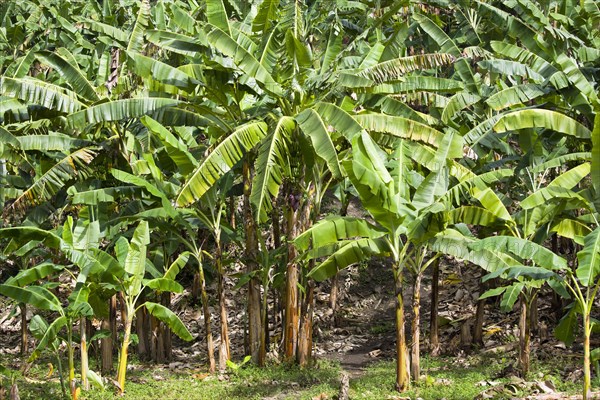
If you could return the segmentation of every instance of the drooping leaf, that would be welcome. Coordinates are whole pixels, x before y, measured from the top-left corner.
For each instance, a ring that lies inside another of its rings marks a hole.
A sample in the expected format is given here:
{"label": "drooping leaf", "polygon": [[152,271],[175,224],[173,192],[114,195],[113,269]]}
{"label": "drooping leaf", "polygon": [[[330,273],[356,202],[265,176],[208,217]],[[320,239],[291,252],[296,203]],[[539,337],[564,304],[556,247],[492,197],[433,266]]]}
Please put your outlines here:
{"label": "drooping leaf", "polygon": [[577,253],[578,265],[576,271],[576,275],[582,285],[589,286],[594,285],[600,271],[600,227],[598,227],[586,236],[585,235],[583,249]]}
{"label": "drooping leaf", "polygon": [[320,115],[320,117],[330,125],[350,142],[351,142],[353,138],[364,130],[362,126],[348,112],[334,104],[326,102],[319,102],[314,106],[314,110]]}
{"label": "drooping leaf", "polygon": [[162,292],[181,293],[183,292],[183,288],[180,284],[175,281],[171,279],[165,278],[155,278],[145,282],[145,286],[156,291]]}
{"label": "drooping leaf", "polygon": [[134,98],[130,99],[116,100],[92,106],[79,112],[74,113],[67,116],[67,121],[70,126],[76,128],[82,128],[89,124],[96,124],[101,122],[118,121],[125,119],[141,117],[147,114],[153,113],[166,108],[177,105],[181,101],[165,98],[155,98],[149,97],[147,98]]}
{"label": "drooping leaf", "polygon": [[192,92],[195,86],[200,83],[181,70],[167,64],[163,62],[137,53],[129,52],[128,55],[133,61],[134,67],[134,71],[140,76],[145,79],[150,79],[158,81],[167,85],[171,85],[188,92]]}
{"label": "drooping leaf", "polygon": [[436,24],[432,20],[425,16],[420,14],[415,14],[414,17],[418,23],[420,28],[424,30],[440,47],[442,52],[447,53],[453,56],[457,59],[454,65],[454,67],[469,91],[476,94],[478,93],[478,87],[469,64],[466,59],[462,57],[462,53],[458,47],[452,39]]}
{"label": "drooping leaf", "polygon": [[18,302],[31,305],[36,308],[43,310],[49,310],[58,312],[62,312],[62,308],[61,303],[55,295],[48,290],[42,287],[30,287],[22,288],[17,286],[5,284],[0,284],[0,294],[10,298]]}
{"label": "drooping leaf", "polygon": [[38,358],[42,354],[40,353],[55,341],[59,332],[68,322],[66,316],[61,316],[54,320],[45,330],[39,341],[38,345],[29,358],[28,361],[31,362]]}
{"label": "drooping leaf", "polygon": [[[355,119],[365,130],[386,133],[399,137],[429,144],[437,148],[442,142],[444,135],[443,133],[424,124],[404,118],[379,114],[365,114],[354,116]],[[449,158],[455,158],[462,157],[463,145],[461,136],[455,135],[449,149]]]}
{"label": "drooping leaf", "polygon": [[562,341],[569,346],[573,343],[575,338],[578,325],[576,307],[572,307],[563,317],[555,328],[554,331],[556,338]]}
{"label": "drooping leaf", "polygon": [[490,226],[497,224],[499,220],[495,214],[481,207],[471,206],[464,206],[451,210],[448,216],[450,224],[463,223],[471,225]]}
{"label": "drooping leaf", "polygon": [[235,42],[229,35],[222,30],[208,23],[205,28],[205,32],[209,43],[222,53],[232,58],[235,64],[244,72],[262,84],[264,89],[273,94],[279,96],[283,94],[282,90],[280,86],[266,69],[259,63],[257,59],[246,50]]}
{"label": "drooping leaf", "polygon": [[488,290],[481,295],[479,296],[479,300],[482,300],[488,298],[497,296],[505,292],[507,288],[508,287],[502,286],[504,287],[500,287]]}
{"label": "drooping leaf", "polygon": [[466,92],[459,92],[451,97],[450,101],[447,104],[442,113],[442,117],[441,118],[444,123],[447,123],[451,121],[454,115],[455,115],[460,111],[473,104],[481,100],[480,96]]}
{"label": "drooping leaf", "polygon": [[139,4],[139,8],[135,24],[131,33],[129,37],[129,41],[127,47],[127,52],[135,52],[139,53],[142,52],[143,42],[143,37],[145,29],[147,28],[150,17],[150,5],[149,0],[142,0],[137,4]]}
{"label": "drooping leaf", "polygon": [[431,54],[423,54],[399,58],[382,62],[376,65],[360,70],[357,75],[360,77],[365,78],[371,81],[375,84],[398,80],[402,77],[411,72],[419,70],[426,70],[451,64],[455,59],[450,54],[440,53],[435,53]]}
{"label": "drooping leaf", "polygon": [[564,114],[555,111],[540,109],[524,109],[505,114],[498,120],[494,126],[495,131],[500,133],[513,130],[517,130],[531,128],[543,128],[589,140],[591,136],[591,132],[582,124]]}
{"label": "drooping leaf", "polygon": [[51,263],[43,263],[36,266],[20,271],[17,275],[6,280],[4,284],[16,286],[23,287],[42,279],[46,278],[54,273],[62,270],[64,266]]}
{"label": "drooping leaf", "polygon": [[189,331],[177,316],[177,315],[167,308],[159,304],[150,302],[146,302],[145,306],[151,314],[158,319],[163,322],[178,336],[182,339],[190,342],[193,338]]}
{"label": "drooping leaf", "polygon": [[368,259],[375,255],[384,255],[389,251],[389,247],[386,241],[382,238],[374,239],[364,238],[361,239],[349,241],[344,245],[311,270],[309,272],[307,276],[318,281],[322,281],[335,275],[338,271],[358,262]]}
{"label": "drooping leaf", "polygon": [[186,175],[193,171],[198,164],[196,160],[188,150],[187,146],[181,142],[168,130],[164,126],[148,116],[144,116],[140,120],[150,131],[157,135],[157,136],[163,144],[169,156],[183,175]]}
{"label": "drooping leaf", "polygon": [[212,150],[182,187],[176,201],[179,206],[185,206],[190,204],[197,200],[209,190],[215,182],[231,169],[242,157],[244,153],[252,148],[262,140],[266,134],[267,126],[264,122],[251,122],[238,128],[228,136]]}
{"label": "drooping leaf", "polygon": [[40,105],[49,109],[65,113],[72,113],[82,109],[84,105],[77,99],[77,95],[73,92],[64,88],[36,79],[26,77],[21,79],[5,77],[0,77],[0,94],[5,96],[17,98],[32,104]]}
{"label": "drooping leaf", "polygon": [[521,202],[521,207],[526,210],[533,208],[546,203],[554,202],[564,200],[568,200],[572,204],[578,204],[579,207],[588,209],[592,208],[588,201],[576,192],[569,189],[556,186],[548,186],[539,190],[528,197]]}
{"label": "drooping leaf", "polygon": [[92,143],[88,141],[55,132],[51,132],[47,135],[29,135],[16,137],[17,147],[24,151],[60,151],[65,152],[91,145]]}
{"label": "drooping leaf", "polygon": [[174,280],[179,272],[187,263],[191,254],[187,251],[179,254],[176,260],[172,263],[164,274],[164,278]]}
{"label": "drooping leaf", "polygon": [[578,244],[582,246],[585,244],[583,238],[592,231],[588,224],[575,220],[566,218],[559,221],[559,222],[550,228],[550,232],[556,232],[557,235],[568,238],[574,240]]}
{"label": "drooping leaf", "polygon": [[524,104],[536,98],[546,94],[539,85],[533,84],[525,84],[521,85],[517,85],[500,91],[495,93],[486,100],[486,104],[491,108],[497,111],[517,105]]}
{"label": "drooping leaf", "polygon": [[56,53],[52,53],[47,51],[42,51],[37,53],[37,57],[50,66],[58,71],[63,79],[70,84],[74,91],[80,95],[85,99],[93,102],[99,100],[96,90],[79,69]]}
{"label": "drooping leaf", "polygon": [[276,198],[283,180],[285,166],[288,162],[287,157],[287,143],[289,142],[295,123],[293,118],[284,116],[279,119],[275,128],[263,141],[258,150],[258,156],[255,163],[255,176],[252,185],[250,200],[256,209],[256,221],[266,221],[268,212],[272,209],[272,198]]}
{"label": "drooping leaf", "polygon": [[204,43],[192,37],[173,32],[161,30],[146,30],[146,36],[149,41],[164,49],[180,54],[191,56],[193,57],[203,53],[207,48]]}
{"label": "drooping leaf", "polygon": [[525,283],[517,282],[507,288],[503,295],[501,302],[501,308],[505,311],[510,311],[513,307],[525,285]]}
{"label": "drooping leaf", "polygon": [[595,103],[598,102],[598,97],[594,88],[590,81],[585,76],[580,70],[575,61],[564,53],[557,55],[556,61],[561,67],[562,70],[573,85],[583,94],[588,98],[591,103]]}
{"label": "drooping leaf", "polygon": [[360,218],[348,217],[333,217],[326,218],[305,231],[294,240],[294,245],[301,251],[305,251],[311,248],[317,248],[329,245],[344,240],[355,238],[376,238],[382,236],[383,232],[379,229],[365,220]]}
{"label": "drooping leaf", "polygon": [[87,18],[82,18],[83,26],[88,29],[108,36],[124,44],[127,43],[130,37],[127,33],[120,29],[108,24],[103,23]]}
{"label": "drooping leaf", "polygon": [[582,197],[575,193],[569,190],[574,187],[585,177],[590,173],[591,167],[589,163],[584,163],[563,173],[557,177],[545,187],[533,193],[521,202],[521,207],[524,209],[529,209],[541,204],[551,201],[572,198],[573,198],[585,201]]}
{"label": "drooping leaf", "polygon": [[553,252],[538,244],[525,239],[508,236],[492,236],[480,240],[470,245],[473,250],[489,249],[493,251],[500,251],[509,254],[513,254],[525,260],[531,260],[540,266],[550,270],[559,269],[563,269],[567,267],[567,263],[565,259],[553,253]]}
{"label": "drooping leaf", "polygon": [[316,111],[310,109],[306,109],[295,117],[301,130],[310,138],[314,149],[317,155],[325,161],[333,177],[338,179],[341,178],[342,174],[336,148],[324,122]]}
{"label": "drooping leaf", "polygon": [[15,200],[12,207],[18,208],[30,204],[37,204],[48,199],[62,189],[66,187],[68,182],[79,179],[83,179],[87,177],[89,172],[88,166],[97,156],[96,152],[88,148],[82,148],[70,154],[61,160],[40,177]]}

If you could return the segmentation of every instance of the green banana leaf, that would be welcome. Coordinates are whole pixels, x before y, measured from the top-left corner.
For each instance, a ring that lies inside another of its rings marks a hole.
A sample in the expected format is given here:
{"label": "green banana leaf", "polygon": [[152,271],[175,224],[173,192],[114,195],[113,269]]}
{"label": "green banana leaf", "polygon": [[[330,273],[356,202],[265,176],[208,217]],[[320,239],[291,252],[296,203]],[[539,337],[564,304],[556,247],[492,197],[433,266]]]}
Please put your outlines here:
{"label": "green banana leaf", "polygon": [[143,47],[144,37],[144,32],[148,25],[150,17],[150,7],[149,0],[142,0],[138,3],[139,5],[139,9],[137,15],[136,21],[133,27],[133,29],[129,36],[129,41],[126,49],[128,53],[134,52],[138,53],[142,51]]}
{"label": "green banana leaf", "polygon": [[508,254],[513,254],[525,260],[531,260],[540,266],[549,270],[565,269],[567,266],[567,261],[544,247],[528,240],[509,236],[494,236],[482,239],[470,245],[473,250],[481,250],[486,249],[491,251],[502,252]]}
{"label": "green banana leaf", "polygon": [[163,322],[178,336],[182,339],[190,342],[193,338],[189,331],[177,316],[177,315],[167,308],[159,304],[150,302],[146,302],[145,306],[150,313],[152,315],[158,319]]}
{"label": "green banana leaf", "polygon": [[182,34],[169,31],[159,30],[146,30],[145,35],[149,41],[162,48],[176,53],[194,57],[198,57],[206,51],[207,47],[206,42]]}
{"label": "green banana leaf", "polygon": [[54,311],[62,313],[63,309],[61,303],[52,292],[42,287],[36,286],[32,286],[24,288],[7,284],[0,284],[0,294],[10,298],[20,303],[28,304],[38,309]]}
{"label": "green banana leaf", "polygon": [[144,282],[144,286],[148,287],[156,291],[162,292],[181,293],[183,292],[183,288],[180,284],[175,281],[171,279],[165,278],[157,278],[149,280]]}
{"label": "green banana leaf", "polygon": [[68,182],[76,179],[81,180],[86,178],[89,173],[89,164],[94,160],[97,155],[95,151],[89,148],[82,148],[70,154],[49,169],[40,177],[15,200],[12,206],[18,208],[33,204],[38,204],[48,199],[62,189],[68,186]]}
{"label": "green banana leaf", "polygon": [[40,105],[46,108],[64,113],[72,113],[81,110],[85,105],[79,101],[75,93],[65,88],[36,79],[26,77],[21,79],[17,78],[0,77],[0,92],[3,96],[14,97],[32,104]]}
{"label": "green banana leaf", "polygon": [[[43,350],[54,343],[57,337],[59,332],[68,322],[67,316],[61,316],[56,319],[49,325],[43,320],[35,322],[39,328],[36,329],[42,334],[37,338],[39,342],[35,349],[31,355],[28,359],[28,362],[32,362],[38,358]],[[36,315],[33,319],[37,318],[42,318]],[[32,318],[31,325],[35,324]]]}
{"label": "green banana leaf", "polygon": [[207,24],[204,29],[207,37],[207,41],[219,51],[224,54],[232,58],[235,64],[243,71],[258,82],[262,84],[264,89],[268,92],[278,96],[284,95],[280,86],[265,68],[260,64],[256,58],[239,45],[225,32],[219,28],[211,24]]}
{"label": "green banana leaf", "polygon": [[589,139],[592,133],[582,124],[564,114],[555,111],[540,109],[526,109],[512,112],[505,114],[498,120],[494,126],[494,131],[499,133],[516,130],[531,128],[543,128],[551,130],[584,139]]}
{"label": "green banana leaf", "polygon": [[272,199],[277,197],[288,163],[288,143],[291,137],[292,132],[296,125],[293,118],[284,116],[277,121],[276,128],[272,130],[262,142],[258,150],[258,155],[255,162],[255,176],[252,183],[250,198],[255,210],[255,220],[262,222],[267,220],[269,211],[272,209]]}
{"label": "green banana leaf", "polygon": [[310,138],[314,149],[317,155],[325,161],[333,177],[340,180],[342,173],[338,156],[338,152],[324,122],[316,111],[312,109],[306,109],[295,117],[298,124],[303,133]]}
{"label": "green banana leaf", "polygon": [[600,227],[597,228],[585,236],[583,249],[577,253],[578,265],[576,271],[576,275],[581,284],[585,286],[591,286],[595,284],[599,273],[600,273]]}
{"label": "green banana leaf", "polygon": [[353,264],[369,259],[375,255],[383,256],[389,252],[389,246],[385,238],[381,237],[376,239],[366,238],[349,241],[346,244],[308,272],[307,277],[320,281],[327,279],[335,275],[339,271]]}
{"label": "green banana leaf", "polygon": [[82,97],[91,102],[99,101],[100,99],[95,89],[75,64],[73,65],[58,54],[47,51],[41,51],[35,54],[42,62],[57,70],[63,79],[72,87],[74,92],[78,93]]}
{"label": "green banana leaf", "polygon": [[338,217],[336,216],[323,219],[305,231],[294,239],[293,244],[301,251],[306,251],[311,248],[319,248],[343,240],[355,238],[377,238],[382,236],[385,232],[375,226],[364,219],[351,217]]}
{"label": "green banana leaf", "polygon": [[186,206],[201,198],[214,184],[219,179],[225,174],[230,171],[235,164],[240,161],[245,151],[252,149],[265,137],[267,126],[264,122],[256,121],[244,125],[238,128],[216,146],[202,162],[182,187],[176,201],[179,206]]}
{"label": "green banana leaf", "polygon": [[141,117],[147,114],[154,113],[168,107],[171,107],[181,103],[181,101],[172,99],[147,97],[149,98],[136,98],[110,101],[92,106],[79,112],[74,113],[67,115],[67,122],[70,127],[77,128],[83,128],[90,124],[113,121],[119,121],[124,119]]}
{"label": "green banana leaf", "polygon": [[23,270],[19,271],[15,276],[8,278],[5,282],[5,284],[15,286],[24,287],[39,280],[43,279],[51,275],[64,269],[64,266],[46,262],[30,268]]}

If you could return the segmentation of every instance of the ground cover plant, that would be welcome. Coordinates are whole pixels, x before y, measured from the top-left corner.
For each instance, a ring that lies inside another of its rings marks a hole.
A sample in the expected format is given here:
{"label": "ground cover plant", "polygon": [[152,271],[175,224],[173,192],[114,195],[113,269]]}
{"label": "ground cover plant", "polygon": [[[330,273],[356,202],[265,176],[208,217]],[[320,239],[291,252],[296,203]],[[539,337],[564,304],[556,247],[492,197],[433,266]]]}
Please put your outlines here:
{"label": "ground cover plant", "polygon": [[116,393],[134,398],[178,394],[191,398],[403,398],[597,397],[600,356],[597,336],[600,277],[600,102],[597,95],[600,64],[600,7],[595,0],[428,1],[188,0],[51,0],[42,2],[4,2],[0,7],[0,299],[5,310],[0,318],[0,397],[110,398]]}

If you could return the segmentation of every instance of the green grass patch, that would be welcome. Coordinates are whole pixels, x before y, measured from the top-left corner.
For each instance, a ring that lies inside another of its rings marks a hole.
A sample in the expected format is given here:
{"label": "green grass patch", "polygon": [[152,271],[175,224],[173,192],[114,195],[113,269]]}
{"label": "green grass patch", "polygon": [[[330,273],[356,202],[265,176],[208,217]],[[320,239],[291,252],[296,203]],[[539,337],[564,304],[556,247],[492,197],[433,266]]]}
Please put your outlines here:
{"label": "green grass patch", "polygon": [[[116,393],[116,388],[108,382],[104,390],[97,388],[81,392],[80,399],[85,400],[133,399],[140,400],[174,400],[187,399],[191,400],[260,399],[270,398],[277,399],[309,399],[324,394],[331,399],[339,390],[340,369],[338,365],[321,360],[314,367],[304,369],[291,365],[271,365],[262,369],[248,364],[234,372],[230,371],[222,376],[206,374],[202,371],[173,371],[164,366],[154,366],[150,364],[129,364],[134,368],[128,371],[125,394],[121,398]],[[36,399],[55,400],[63,400],[57,370],[48,378],[48,368],[41,363],[29,369],[26,379],[20,372],[15,371],[16,380],[22,400],[32,400]],[[5,378],[3,384],[8,388],[9,383]]]}

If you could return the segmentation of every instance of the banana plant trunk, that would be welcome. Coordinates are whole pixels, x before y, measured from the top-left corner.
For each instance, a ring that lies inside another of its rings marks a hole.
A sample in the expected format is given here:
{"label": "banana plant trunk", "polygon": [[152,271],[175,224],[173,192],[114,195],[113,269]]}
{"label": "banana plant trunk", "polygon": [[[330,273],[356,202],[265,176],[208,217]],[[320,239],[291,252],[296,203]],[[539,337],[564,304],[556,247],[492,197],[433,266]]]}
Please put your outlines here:
{"label": "banana plant trunk", "polygon": [[27,326],[28,328],[27,319],[27,307],[25,303],[19,303],[19,307],[21,315],[21,341],[20,352],[23,357],[28,353],[28,337]]}
{"label": "banana plant trunk", "polygon": [[409,364],[405,333],[405,317],[404,310],[403,287],[403,275],[401,266],[397,263],[393,266],[396,291],[396,308],[395,312],[396,322],[396,353],[397,357],[396,362],[396,390],[399,392],[404,392],[409,388],[410,376],[408,366]]}
{"label": "banana plant trunk", "polygon": [[[161,335],[163,339],[163,349],[166,361],[168,362],[172,361],[172,338],[171,331],[166,323],[161,322],[160,327],[161,325]],[[171,292],[162,292],[161,297],[161,302],[163,306],[170,309],[171,303]]]}
{"label": "banana plant trunk", "polygon": [[224,273],[222,263],[220,243],[217,243],[215,258],[216,267],[218,274],[218,297],[220,320],[220,331],[219,358],[219,369],[222,371],[226,370],[227,366],[227,361],[230,360],[230,349],[228,331],[228,320],[226,303],[225,284]]}
{"label": "banana plant trunk", "polygon": [[[337,317],[339,290],[340,292],[339,279],[339,272],[335,272],[337,273],[332,277],[330,293],[329,304],[333,314],[333,322],[334,326],[337,326],[338,317]],[[339,214],[342,217],[346,216],[349,205],[349,194],[346,194],[342,199],[342,203]]]}
{"label": "banana plant trunk", "polygon": [[113,295],[109,300],[109,313],[108,317],[102,321],[102,329],[110,331],[112,335],[101,339],[101,372],[105,375],[111,372],[113,368],[113,349],[114,343],[113,341],[116,336],[116,295]]}
{"label": "banana plant trunk", "polygon": [[[485,299],[481,299],[477,301],[475,320],[473,330],[473,344],[479,346],[483,346],[483,327],[484,321],[485,303]],[[484,293],[487,288],[487,282],[479,282],[479,293]]]}
{"label": "banana plant trunk", "polygon": [[198,273],[200,288],[201,296],[204,318],[204,322],[206,334],[207,350],[207,354],[209,366],[209,373],[213,374],[216,370],[216,364],[214,352],[214,348],[211,324],[211,315],[209,307],[208,296],[206,290],[206,286],[203,267],[201,265]]}
{"label": "banana plant trunk", "polygon": [[87,377],[88,371],[88,358],[87,335],[86,329],[87,325],[87,321],[85,317],[80,317],[80,342],[81,350],[80,348],[81,358],[81,370],[82,388],[85,390],[89,390],[89,382]]}
{"label": "banana plant trunk", "polygon": [[[259,277],[253,276],[248,283],[248,303],[247,307],[248,319],[248,336],[250,354],[254,363],[260,366],[264,366],[266,353],[265,334],[261,309],[261,292],[260,287],[261,283]],[[247,261],[246,272],[250,274],[258,270],[257,256],[258,248],[257,228],[253,218],[250,202],[251,184],[251,176],[250,163],[247,157],[243,165],[243,211],[246,224],[245,228],[246,236],[245,256]]]}
{"label": "banana plant trunk", "polygon": [[286,361],[291,361],[295,359],[296,355],[298,340],[298,325],[299,321],[298,298],[298,266],[295,260],[297,253],[292,241],[297,236],[297,219],[298,209],[294,195],[290,193],[291,203],[288,207],[287,229],[288,243],[288,261],[286,273],[285,329],[284,332],[284,356]]}
{"label": "banana plant trunk", "polygon": [[439,259],[434,262],[433,267],[432,276],[431,297],[430,320],[430,353],[433,357],[439,355],[440,350],[439,337],[438,312],[439,310]]}
{"label": "banana plant trunk", "polygon": [[164,362],[164,358],[163,347],[160,329],[160,321],[152,315],[150,318],[151,336],[150,345],[151,343],[150,352],[150,356],[152,361],[157,364]]}
{"label": "banana plant trunk", "polygon": [[311,279],[307,284],[307,293],[302,307],[301,316],[302,314],[299,334],[297,356],[297,361],[300,367],[305,367],[309,365],[312,357],[312,346],[313,342],[312,338],[313,330],[314,300],[314,283]]}
{"label": "banana plant trunk", "polygon": [[584,312],[584,368],[583,366],[584,375],[583,400],[587,400],[593,398],[591,390],[591,370],[590,347],[591,325],[591,318],[590,313],[586,307],[584,307],[585,311]]}
{"label": "banana plant trunk", "polygon": [[412,306],[413,310],[413,316],[411,330],[412,335],[411,356],[411,374],[414,381],[417,382],[420,376],[420,295],[422,276],[420,272],[415,275],[413,286],[413,302]]}
{"label": "banana plant trunk", "polygon": [[519,324],[520,334],[519,341],[520,345],[519,360],[519,364],[523,378],[526,379],[529,372],[530,362],[530,318],[529,303],[525,295],[521,293],[520,298],[520,320]]}
{"label": "banana plant trunk", "polygon": [[126,318],[124,324],[124,336],[120,354],[119,361],[117,379],[119,393],[123,395],[125,387],[125,380],[127,365],[128,353],[128,349],[131,338],[131,328],[133,320],[133,312],[127,312]]}
{"label": "banana plant trunk", "polygon": [[76,384],[75,376],[74,355],[74,350],[73,346],[72,337],[73,322],[70,318],[67,324],[67,351],[68,357],[69,379],[69,386],[71,395],[73,399],[77,399]]}
{"label": "banana plant trunk", "polygon": [[[148,331],[150,327],[150,318],[146,309],[143,307],[136,311],[136,331],[138,338],[138,350],[137,348],[138,357],[142,360],[147,360],[149,355],[151,346],[150,341],[150,336]],[[140,297],[140,302],[144,302],[146,297],[142,293]]]}

